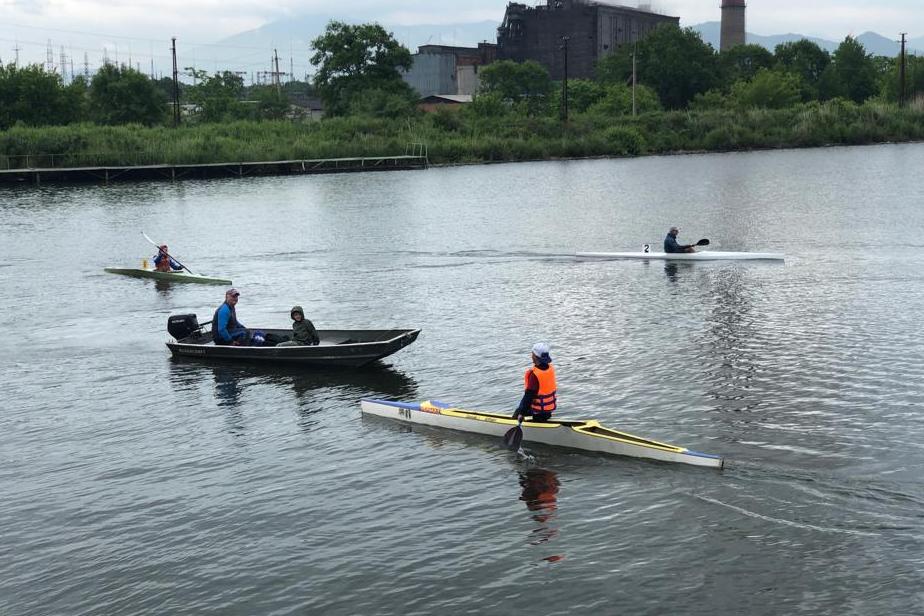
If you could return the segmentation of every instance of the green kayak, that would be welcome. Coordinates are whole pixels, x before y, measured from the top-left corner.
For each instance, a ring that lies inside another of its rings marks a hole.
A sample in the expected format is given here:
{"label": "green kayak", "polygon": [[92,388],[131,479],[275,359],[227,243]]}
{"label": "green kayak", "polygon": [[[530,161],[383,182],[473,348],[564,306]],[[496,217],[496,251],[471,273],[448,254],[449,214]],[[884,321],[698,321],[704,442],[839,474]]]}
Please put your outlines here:
{"label": "green kayak", "polygon": [[212,284],[217,285],[232,285],[232,280],[196,275],[185,272],[162,272],[144,269],[105,268],[105,272],[139,278],[146,278],[169,282],[186,283]]}

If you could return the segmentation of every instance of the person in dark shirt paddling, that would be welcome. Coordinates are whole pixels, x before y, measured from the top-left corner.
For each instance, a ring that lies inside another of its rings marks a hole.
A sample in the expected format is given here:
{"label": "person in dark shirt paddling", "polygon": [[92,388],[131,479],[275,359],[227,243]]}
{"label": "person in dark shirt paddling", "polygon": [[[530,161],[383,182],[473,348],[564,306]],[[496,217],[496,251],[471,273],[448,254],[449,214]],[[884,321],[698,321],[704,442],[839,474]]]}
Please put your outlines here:
{"label": "person in dark shirt paddling", "polygon": [[680,245],[677,241],[677,237],[679,233],[680,229],[672,226],[664,241],[664,252],[669,254],[684,253],[695,253],[695,245]]}
{"label": "person in dark shirt paddling", "polygon": [[214,344],[225,346],[247,346],[249,331],[237,320],[235,308],[240,295],[239,291],[233,288],[226,291],[224,303],[216,311],[213,317],[212,333]]}
{"label": "person in dark shirt paddling", "polygon": [[521,417],[526,418],[532,418],[533,421],[544,422],[548,421],[557,407],[557,388],[555,370],[551,364],[550,349],[549,345],[545,343],[537,343],[532,350],[532,358],[533,366],[527,370],[524,377],[525,387],[525,392],[517,409],[513,415],[514,419]]}

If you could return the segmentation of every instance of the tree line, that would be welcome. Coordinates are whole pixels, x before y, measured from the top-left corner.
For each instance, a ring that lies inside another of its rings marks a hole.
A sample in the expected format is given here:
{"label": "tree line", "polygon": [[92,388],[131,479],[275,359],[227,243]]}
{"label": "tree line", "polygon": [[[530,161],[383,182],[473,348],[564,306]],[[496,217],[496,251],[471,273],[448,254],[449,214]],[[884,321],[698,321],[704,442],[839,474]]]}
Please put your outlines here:
{"label": "tree line", "polygon": [[[633,48],[626,47],[598,62],[594,79],[568,81],[569,108],[572,112],[626,116],[632,109],[633,53],[637,83],[635,107],[639,113],[662,110],[754,109],[758,108],[781,109],[804,103],[841,99],[859,104],[873,99],[888,103],[897,102],[899,97],[899,63],[897,59],[871,56],[853,37],[847,37],[832,54],[807,39],[781,44],[772,52],[758,45],[741,45],[719,54],[693,30],[664,24]],[[485,67],[481,73],[482,88],[474,107],[486,113],[497,113],[505,105],[532,116],[559,113],[561,103],[560,86],[552,82],[546,70],[538,63],[502,61]],[[924,58],[908,57],[906,89],[911,97],[924,95]]]}
{"label": "tree line", "polygon": [[[898,59],[871,56],[854,38],[848,36],[832,54],[808,40],[781,44],[772,52],[756,45],[742,45],[719,54],[693,30],[663,24],[633,48],[627,46],[599,61],[594,78],[568,81],[570,112],[605,117],[671,110],[742,110],[759,108],[782,109],[813,101],[896,102],[899,96]],[[278,88],[268,86],[245,87],[241,75],[230,72],[191,71],[195,84],[179,84],[185,120],[194,123],[293,118],[292,96],[316,94],[323,100],[326,116],[404,118],[415,114],[418,97],[401,75],[412,66],[412,54],[379,24],[352,25],[334,21],[312,44],[312,62],[318,69],[312,84],[293,82]],[[154,80],[130,67],[107,64],[89,79],[79,77],[65,86],[60,76],[39,66],[0,66],[0,130],[16,125],[37,126],[90,122],[102,125],[140,124],[150,126],[171,124],[174,81],[170,79]],[[556,116],[562,108],[561,84],[552,81],[546,68],[534,62],[499,61],[480,69],[481,89],[464,114],[481,118],[514,114],[530,117]],[[908,93],[924,96],[924,57],[908,57]],[[638,87],[631,89],[634,56]],[[443,117],[437,121],[454,124]]]}
{"label": "tree line", "polygon": [[[0,131],[18,124],[28,126],[51,126],[87,122],[103,125],[139,124],[147,126],[167,125],[173,121],[174,82],[171,78],[156,79],[125,65],[104,64],[89,80],[82,75],[65,85],[60,74],[47,71],[40,65],[17,66],[0,64]],[[228,71],[213,73],[188,69],[195,81],[194,85],[179,83],[180,103],[184,110],[184,121],[203,123],[239,120],[280,119],[297,115],[290,104],[295,96],[313,96],[313,88],[305,82],[294,82],[273,86],[245,86],[242,76]]]}

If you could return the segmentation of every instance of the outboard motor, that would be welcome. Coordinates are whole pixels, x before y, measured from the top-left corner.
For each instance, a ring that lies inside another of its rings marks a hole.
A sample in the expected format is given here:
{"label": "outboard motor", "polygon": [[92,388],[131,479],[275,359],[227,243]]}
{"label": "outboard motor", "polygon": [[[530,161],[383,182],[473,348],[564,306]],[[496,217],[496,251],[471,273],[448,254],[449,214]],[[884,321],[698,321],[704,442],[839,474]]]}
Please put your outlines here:
{"label": "outboard motor", "polygon": [[201,329],[198,320],[197,315],[193,314],[188,315],[182,315],[170,316],[168,319],[168,324],[167,328],[170,335],[178,341],[187,338]]}

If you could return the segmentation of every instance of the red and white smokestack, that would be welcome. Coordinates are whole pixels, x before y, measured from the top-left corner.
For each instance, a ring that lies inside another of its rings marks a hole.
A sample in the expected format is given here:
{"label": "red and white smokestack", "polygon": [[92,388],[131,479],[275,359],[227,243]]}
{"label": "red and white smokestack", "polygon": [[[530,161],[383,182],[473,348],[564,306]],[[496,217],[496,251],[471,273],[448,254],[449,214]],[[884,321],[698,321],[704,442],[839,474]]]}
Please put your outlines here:
{"label": "red and white smokestack", "polygon": [[746,4],[745,0],[722,0],[721,8],[722,12],[720,50],[725,51],[738,45],[742,45],[746,43]]}

